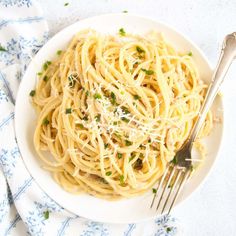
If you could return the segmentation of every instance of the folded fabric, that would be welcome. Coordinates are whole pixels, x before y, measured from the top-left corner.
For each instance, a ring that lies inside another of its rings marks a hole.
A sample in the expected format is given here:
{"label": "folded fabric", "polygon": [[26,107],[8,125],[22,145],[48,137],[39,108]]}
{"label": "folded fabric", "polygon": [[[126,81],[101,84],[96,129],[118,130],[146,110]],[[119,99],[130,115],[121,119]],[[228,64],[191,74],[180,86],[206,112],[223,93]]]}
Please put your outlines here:
{"label": "folded fabric", "polygon": [[42,46],[46,42],[48,34],[48,29],[47,24],[42,15],[42,12],[38,3],[32,0],[0,0],[0,97],[0,187],[0,235],[56,235],[60,236],[65,235],[77,235],[86,236],[99,235],[103,236],[110,235],[158,235],[177,235],[180,229],[176,225],[176,220],[168,216],[163,216],[157,219],[147,222],[136,224],[104,224],[91,221],[78,216],[65,210],[43,192],[24,166],[14,133],[14,107],[18,86],[25,70],[32,57]]}

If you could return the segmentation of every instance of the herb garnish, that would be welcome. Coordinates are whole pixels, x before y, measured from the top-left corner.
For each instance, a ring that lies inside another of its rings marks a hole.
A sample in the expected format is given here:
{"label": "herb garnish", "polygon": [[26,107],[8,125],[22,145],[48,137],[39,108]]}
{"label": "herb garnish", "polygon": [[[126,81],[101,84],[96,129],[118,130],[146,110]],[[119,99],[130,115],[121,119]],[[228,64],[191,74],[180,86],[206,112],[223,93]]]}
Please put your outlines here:
{"label": "herb garnish", "polygon": [[97,93],[95,93],[94,96],[95,99],[101,99],[102,98],[101,94]]}
{"label": "herb garnish", "polygon": [[122,158],[122,153],[118,153],[117,155],[119,160],[120,159]]}
{"label": "herb garnish", "polygon": [[95,120],[98,122],[100,122],[101,118],[101,114],[99,114],[95,116]]}
{"label": "herb garnish", "polygon": [[116,103],[116,96],[113,91],[112,93],[111,91],[111,101],[112,105],[115,105]]}
{"label": "herb garnish", "polygon": [[43,70],[47,71],[45,70],[47,70],[49,65],[51,65],[51,61],[46,61],[43,65]]}
{"label": "herb garnish", "polygon": [[75,86],[75,79],[73,75],[72,74],[68,77],[69,83],[69,87],[72,88]]}
{"label": "herb garnish", "polygon": [[120,178],[120,183],[123,184],[124,184],[124,176],[122,175],[121,174],[119,180]]}
{"label": "herb garnish", "polygon": [[112,173],[113,172],[110,171],[106,172],[106,176],[110,176]]}
{"label": "herb garnish", "polygon": [[125,144],[126,146],[130,146],[134,143],[128,140],[125,140]]}
{"label": "herb garnish", "polygon": [[7,50],[3,47],[0,45],[0,51],[3,52],[7,52]]}
{"label": "herb garnish", "polygon": [[138,95],[134,95],[134,99],[136,100],[140,100],[142,98]]}
{"label": "herb garnish", "polygon": [[125,117],[122,117],[121,120],[127,123],[131,120]]}
{"label": "herb garnish", "polygon": [[43,79],[46,83],[49,79],[49,77],[45,75],[43,78]]}
{"label": "herb garnish", "polygon": [[138,53],[144,53],[145,51],[141,48],[138,46],[136,46],[136,49]]}
{"label": "herb garnish", "polygon": [[61,55],[62,51],[63,50],[58,50],[57,53],[57,55]]}
{"label": "herb garnish", "polygon": [[152,70],[147,70],[142,68],[141,70],[147,74],[148,75],[153,75],[154,73],[154,71]]}
{"label": "herb garnish", "polygon": [[193,55],[191,51],[188,53],[188,56],[192,56]]}
{"label": "herb garnish", "polygon": [[121,36],[125,36],[126,34],[126,33],[124,29],[125,28],[121,28],[119,29],[119,33]]}
{"label": "herb garnish", "polygon": [[65,5],[63,6],[68,6],[70,4],[67,2],[63,4]]}
{"label": "herb garnish", "polygon": [[152,191],[155,195],[157,193],[157,189],[153,188]]}
{"label": "herb garnish", "polygon": [[44,218],[46,221],[49,217],[49,211],[48,210],[44,212],[43,211]]}
{"label": "herb garnish", "polygon": [[32,91],[28,94],[32,97],[35,96],[36,91],[35,90],[30,90]]}
{"label": "herb garnish", "polygon": [[66,113],[67,114],[71,114],[72,113],[72,109],[70,108],[66,108],[65,114]]}
{"label": "herb garnish", "polygon": [[49,120],[46,118],[45,117],[42,123],[44,125],[48,125],[49,124]]}

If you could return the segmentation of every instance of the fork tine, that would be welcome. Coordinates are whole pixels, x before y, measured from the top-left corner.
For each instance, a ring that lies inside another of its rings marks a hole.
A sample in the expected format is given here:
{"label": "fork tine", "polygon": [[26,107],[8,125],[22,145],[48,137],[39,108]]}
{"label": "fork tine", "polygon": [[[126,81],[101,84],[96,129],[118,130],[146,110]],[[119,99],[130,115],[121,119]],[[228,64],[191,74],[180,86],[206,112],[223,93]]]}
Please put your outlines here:
{"label": "fork tine", "polygon": [[150,208],[152,208],[153,205],[157,196],[158,190],[159,192],[160,187],[163,183],[166,176],[170,168],[170,166],[168,166],[164,172],[164,173],[157,188],[156,189],[156,194],[155,192],[154,196],[152,200],[152,204],[151,202]]}
{"label": "fork tine", "polygon": [[[176,193],[172,202],[168,211],[167,215],[169,215],[170,212],[176,200],[184,185],[191,173],[190,169],[189,171],[188,169],[184,174],[180,184]],[[181,171],[180,172],[181,174]]]}
{"label": "fork tine", "polygon": [[163,213],[170,197],[173,190],[174,189],[175,189],[176,184],[177,184],[180,177],[182,173],[182,172],[183,171],[179,170],[177,175],[174,181],[173,187],[172,185],[171,188],[165,202],[161,212],[161,215]]}
{"label": "fork tine", "polygon": [[170,184],[171,181],[173,176],[174,176],[175,170],[176,169],[173,165],[173,168],[169,177],[168,178],[168,179],[165,184],[164,189],[162,191],[159,201],[157,205],[156,210],[157,211],[162,201],[162,199],[166,190],[167,189],[169,184]]}

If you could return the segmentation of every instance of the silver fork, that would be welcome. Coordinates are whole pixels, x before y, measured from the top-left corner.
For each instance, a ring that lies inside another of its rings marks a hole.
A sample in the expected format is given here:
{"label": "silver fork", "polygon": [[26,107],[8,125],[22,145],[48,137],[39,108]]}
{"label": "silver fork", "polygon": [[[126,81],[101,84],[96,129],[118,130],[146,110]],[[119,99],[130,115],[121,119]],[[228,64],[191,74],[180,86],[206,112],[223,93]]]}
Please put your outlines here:
{"label": "silver fork", "polygon": [[199,131],[202,126],[205,119],[206,115],[214,100],[214,99],[218,92],[221,84],[228,70],[228,69],[236,55],[236,32],[235,32],[226,36],[223,42],[222,48],[218,63],[212,77],[211,83],[209,87],[204,101],[199,114],[190,135],[182,147],[177,152],[173,160],[167,167],[160,181],[158,187],[154,191],[154,196],[150,207],[152,208],[154,206],[155,200],[157,200],[156,211],[161,210],[160,212],[162,215],[165,211],[169,214],[175,203],[177,198],[191,174],[192,170],[192,165],[191,152],[194,141]]}

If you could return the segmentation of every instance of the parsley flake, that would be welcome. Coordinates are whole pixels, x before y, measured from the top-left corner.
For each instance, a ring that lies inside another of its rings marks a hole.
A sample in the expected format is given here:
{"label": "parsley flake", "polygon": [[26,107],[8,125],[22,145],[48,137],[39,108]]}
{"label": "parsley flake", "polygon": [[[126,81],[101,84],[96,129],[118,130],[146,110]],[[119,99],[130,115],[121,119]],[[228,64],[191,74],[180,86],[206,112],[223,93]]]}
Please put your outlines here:
{"label": "parsley flake", "polygon": [[95,93],[94,96],[95,99],[101,99],[102,98],[101,94],[97,93]]}
{"label": "parsley flake", "polygon": [[142,68],[141,70],[147,74],[145,75],[153,75],[154,73],[154,71],[152,70],[147,70]]}
{"label": "parsley flake", "polygon": [[152,191],[155,195],[157,193],[157,189],[153,188]]}
{"label": "parsley flake", "polygon": [[3,52],[7,52],[7,50],[3,47],[2,47],[0,43],[0,51]]}
{"label": "parsley flake", "polygon": [[68,6],[70,4],[67,2],[63,4],[65,5],[63,6]]}
{"label": "parsley flake", "polygon": [[134,95],[134,99],[136,100],[140,100],[142,98],[138,95]]}
{"label": "parsley flake", "polygon": [[45,220],[49,219],[49,211],[48,210],[44,212],[43,211],[44,218]]}
{"label": "parsley flake", "polygon": [[134,143],[128,140],[125,140],[125,144],[126,146],[130,146]]}
{"label": "parsley flake", "polygon": [[192,56],[193,55],[191,51],[188,53],[188,56]]}
{"label": "parsley flake", "polygon": [[62,50],[58,50],[57,53],[58,57],[60,54],[61,56]]}
{"label": "parsley flake", "polygon": [[44,125],[48,125],[49,124],[49,120],[46,118],[45,117],[42,123]]}
{"label": "parsley flake", "polygon": [[125,28],[121,28],[119,29],[119,33],[121,36],[125,36],[126,34],[126,33],[124,29]]}
{"label": "parsley flake", "polygon": [[46,61],[43,65],[43,70],[46,71],[47,70],[49,65],[51,65],[51,61]]}
{"label": "parsley flake", "polygon": [[136,49],[138,53],[145,53],[145,52],[141,47],[137,46]]}
{"label": "parsley flake", "polygon": [[35,90],[30,90],[32,91],[28,94],[32,97],[35,96],[36,91]]}
{"label": "parsley flake", "polygon": [[43,78],[44,82],[47,82],[49,79],[49,77],[45,75]]}
{"label": "parsley flake", "polygon": [[106,172],[106,176],[110,176],[112,173],[113,172],[110,171]]}
{"label": "parsley flake", "polygon": [[95,120],[98,122],[100,122],[101,118],[101,114],[99,114],[95,116]]}
{"label": "parsley flake", "polygon": [[119,160],[120,159],[122,158],[122,153],[118,153],[117,155]]}
{"label": "parsley flake", "polygon": [[113,91],[112,93],[111,91],[111,101],[112,105],[115,105],[116,103],[116,96]]}
{"label": "parsley flake", "polygon": [[124,184],[124,176],[122,175],[121,174],[119,180],[120,178],[120,183],[123,184]]}
{"label": "parsley flake", "polygon": [[72,112],[72,108],[66,108],[65,114],[66,113],[67,114],[71,114]]}

